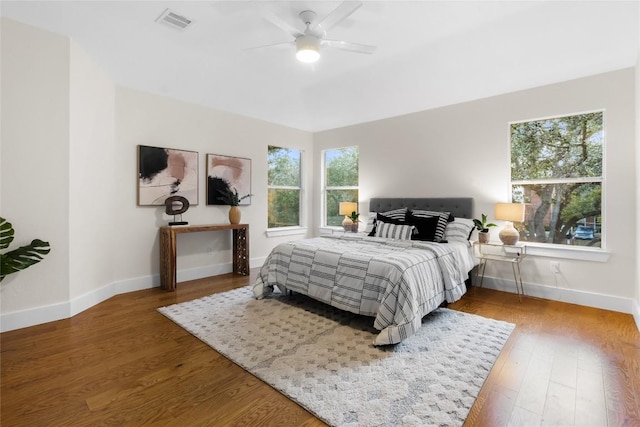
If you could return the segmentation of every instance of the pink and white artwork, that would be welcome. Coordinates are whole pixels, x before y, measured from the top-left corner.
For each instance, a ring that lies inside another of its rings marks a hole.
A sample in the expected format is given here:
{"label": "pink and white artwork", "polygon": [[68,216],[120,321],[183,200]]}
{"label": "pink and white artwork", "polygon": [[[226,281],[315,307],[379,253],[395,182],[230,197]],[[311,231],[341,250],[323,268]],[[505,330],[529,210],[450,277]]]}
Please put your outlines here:
{"label": "pink and white artwork", "polygon": [[190,205],[198,205],[198,153],[193,151],[138,145],[138,205],[142,206],[149,205],[164,205],[167,198],[171,196],[181,196],[186,198]]}

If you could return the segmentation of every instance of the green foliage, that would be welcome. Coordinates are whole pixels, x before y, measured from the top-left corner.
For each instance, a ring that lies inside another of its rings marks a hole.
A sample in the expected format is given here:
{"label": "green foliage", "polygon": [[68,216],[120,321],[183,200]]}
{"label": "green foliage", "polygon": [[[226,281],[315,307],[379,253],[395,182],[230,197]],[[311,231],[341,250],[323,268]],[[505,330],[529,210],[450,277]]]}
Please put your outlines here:
{"label": "green foliage", "polygon": [[247,198],[252,196],[252,194],[248,194],[240,197],[235,187],[233,189],[225,188],[224,191],[220,189],[221,196],[217,197],[217,199],[230,206],[238,206],[241,201]]}
{"label": "green foliage", "polygon": [[497,225],[493,223],[488,223],[487,220],[487,215],[485,214],[481,214],[481,219],[473,219],[474,224],[476,229],[479,231],[483,232],[487,232],[490,227],[496,227]]}
{"label": "green foliage", "polygon": [[353,186],[358,186],[359,172],[358,151],[357,147],[347,147],[328,151],[325,161],[326,169],[326,183],[327,187]]}
{"label": "green foliage", "polygon": [[[34,239],[30,244],[11,251],[0,254],[0,283],[7,275],[15,273],[41,261],[45,255],[50,252],[50,244],[39,239]],[[5,219],[0,216],[0,249],[4,250],[8,248],[11,243],[14,239],[15,232],[11,224]]]}
{"label": "green foliage", "polygon": [[268,146],[268,184],[271,186],[300,186],[301,178],[301,155],[299,150],[272,146]]}
{"label": "green foliage", "polygon": [[[359,154],[357,146],[351,146],[337,149],[327,150],[325,153],[325,172],[326,170],[325,183],[328,188],[325,192],[326,220],[326,225],[331,226],[340,226],[344,218],[339,212],[339,206],[340,202],[357,202],[359,199],[358,189],[343,187],[357,187],[359,183]],[[354,217],[352,213],[351,217],[354,222],[357,222],[358,214]]]}

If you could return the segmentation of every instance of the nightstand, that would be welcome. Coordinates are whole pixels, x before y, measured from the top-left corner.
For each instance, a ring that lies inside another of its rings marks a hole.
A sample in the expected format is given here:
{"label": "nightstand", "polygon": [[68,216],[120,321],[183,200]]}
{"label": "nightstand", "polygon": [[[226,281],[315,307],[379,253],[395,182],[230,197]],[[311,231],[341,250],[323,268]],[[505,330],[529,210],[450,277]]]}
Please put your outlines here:
{"label": "nightstand", "polygon": [[479,258],[480,262],[477,269],[476,276],[476,283],[479,275],[480,279],[479,287],[482,287],[487,261],[493,261],[511,263],[513,271],[517,294],[520,301],[524,291],[520,268],[520,263],[526,256],[526,245],[522,243],[518,243],[515,245],[505,245],[500,242],[481,243],[475,240],[473,243],[475,254]]}

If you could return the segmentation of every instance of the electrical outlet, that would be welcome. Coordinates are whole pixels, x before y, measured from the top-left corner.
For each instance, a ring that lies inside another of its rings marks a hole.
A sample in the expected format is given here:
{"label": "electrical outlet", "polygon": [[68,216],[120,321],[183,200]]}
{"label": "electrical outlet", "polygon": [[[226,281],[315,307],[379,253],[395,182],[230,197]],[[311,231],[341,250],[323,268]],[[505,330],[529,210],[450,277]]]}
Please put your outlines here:
{"label": "electrical outlet", "polygon": [[550,264],[551,269],[552,273],[556,274],[560,274],[560,263],[556,261],[552,261]]}

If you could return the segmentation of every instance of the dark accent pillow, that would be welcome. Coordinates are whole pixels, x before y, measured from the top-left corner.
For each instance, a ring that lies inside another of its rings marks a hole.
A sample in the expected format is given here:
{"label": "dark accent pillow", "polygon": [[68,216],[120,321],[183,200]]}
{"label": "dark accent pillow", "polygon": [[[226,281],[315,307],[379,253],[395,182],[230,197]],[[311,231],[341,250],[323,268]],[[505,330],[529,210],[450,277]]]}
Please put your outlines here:
{"label": "dark accent pillow", "polygon": [[411,216],[423,218],[434,217],[439,218],[437,229],[435,234],[434,241],[438,242],[444,239],[445,229],[447,225],[449,219],[451,215],[450,212],[441,212],[421,210],[414,210],[410,212]]}
{"label": "dark accent pillow", "polygon": [[440,220],[440,216],[422,217],[416,217],[410,214],[406,224],[410,224],[414,225],[417,232],[412,236],[412,240],[431,241],[436,241],[436,233],[438,229],[438,224]]}

